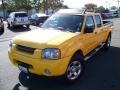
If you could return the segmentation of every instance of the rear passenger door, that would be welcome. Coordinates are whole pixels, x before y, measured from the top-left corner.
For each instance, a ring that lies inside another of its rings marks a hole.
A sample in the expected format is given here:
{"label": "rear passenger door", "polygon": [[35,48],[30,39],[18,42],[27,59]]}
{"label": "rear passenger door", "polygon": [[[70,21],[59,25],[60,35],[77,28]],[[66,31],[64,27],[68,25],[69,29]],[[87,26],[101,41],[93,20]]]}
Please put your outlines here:
{"label": "rear passenger door", "polygon": [[94,32],[95,32],[96,36],[98,39],[99,43],[98,44],[102,43],[105,37],[105,31],[106,31],[104,27],[103,28],[103,24],[99,15],[95,15],[96,28]]}
{"label": "rear passenger door", "polygon": [[83,41],[84,46],[83,44],[84,47],[84,50],[86,51],[84,51],[86,55],[87,54],[91,51],[97,47],[97,42],[98,44],[96,34],[94,32],[95,28],[95,24],[94,21],[93,16],[87,16],[86,19],[84,30],[83,34],[84,32],[83,36],[84,34],[83,38],[84,36]]}

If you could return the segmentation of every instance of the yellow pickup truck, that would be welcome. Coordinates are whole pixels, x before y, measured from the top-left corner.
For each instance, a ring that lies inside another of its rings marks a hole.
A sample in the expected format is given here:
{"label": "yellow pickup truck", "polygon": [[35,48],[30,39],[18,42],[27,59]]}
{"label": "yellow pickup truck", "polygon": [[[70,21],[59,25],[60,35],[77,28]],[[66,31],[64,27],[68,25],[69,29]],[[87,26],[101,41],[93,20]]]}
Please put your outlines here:
{"label": "yellow pickup truck", "polygon": [[106,51],[110,47],[112,26],[113,26],[112,22],[108,21],[102,21],[101,17],[99,14],[95,13],[84,12],[76,9],[77,10],[69,9],[64,9],[57,12],[45,21],[45,23],[39,29],[26,32],[13,38],[10,42],[10,48],[8,52],[11,62],[19,68],[22,72],[45,76],[49,77],[56,76],[62,76],[65,81],[69,82],[73,82],[79,79],[84,69],[84,62],[86,61],[98,51],[100,50],[98,49],[104,48]]}

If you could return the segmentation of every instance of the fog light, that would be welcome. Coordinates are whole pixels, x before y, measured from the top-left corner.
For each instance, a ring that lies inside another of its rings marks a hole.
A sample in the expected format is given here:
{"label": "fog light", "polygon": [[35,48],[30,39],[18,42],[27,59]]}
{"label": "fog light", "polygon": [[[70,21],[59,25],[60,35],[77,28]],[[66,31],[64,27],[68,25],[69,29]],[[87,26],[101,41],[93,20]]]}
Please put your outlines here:
{"label": "fog light", "polygon": [[50,70],[46,69],[45,68],[44,73],[47,75],[51,75],[51,74]]}

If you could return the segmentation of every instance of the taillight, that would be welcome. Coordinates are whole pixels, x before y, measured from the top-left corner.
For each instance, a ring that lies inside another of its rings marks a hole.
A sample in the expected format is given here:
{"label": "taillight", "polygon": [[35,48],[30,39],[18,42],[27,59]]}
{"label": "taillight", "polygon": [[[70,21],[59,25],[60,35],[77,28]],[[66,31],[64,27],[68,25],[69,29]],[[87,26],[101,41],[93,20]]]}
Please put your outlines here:
{"label": "taillight", "polygon": [[0,21],[3,22],[3,17],[0,17]]}
{"label": "taillight", "polygon": [[14,18],[14,21],[16,21],[16,18]]}

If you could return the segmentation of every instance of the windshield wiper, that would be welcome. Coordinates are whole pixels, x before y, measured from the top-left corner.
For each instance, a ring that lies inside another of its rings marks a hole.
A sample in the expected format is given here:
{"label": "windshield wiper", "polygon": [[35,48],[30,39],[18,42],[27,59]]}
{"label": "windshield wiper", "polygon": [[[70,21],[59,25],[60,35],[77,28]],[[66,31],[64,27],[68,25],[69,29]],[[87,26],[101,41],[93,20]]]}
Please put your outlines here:
{"label": "windshield wiper", "polygon": [[67,32],[72,32],[74,31],[68,28],[58,27],[57,28],[57,29]]}
{"label": "windshield wiper", "polygon": [[67,28],[66,31],[71,32],[73,32],[73,30],[69,28]]}
{"label": "windshield wiper", "polygon": [[65,28],[61,27],[57,27],[57,29],[61,30],[65,30]]}

